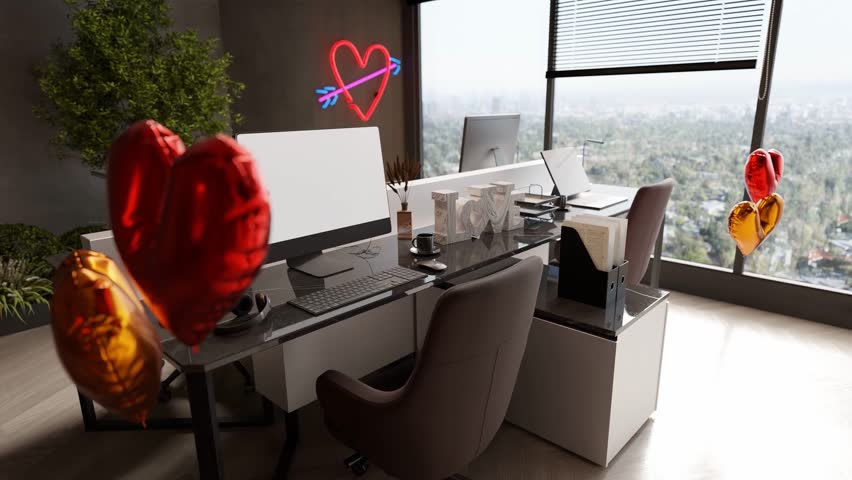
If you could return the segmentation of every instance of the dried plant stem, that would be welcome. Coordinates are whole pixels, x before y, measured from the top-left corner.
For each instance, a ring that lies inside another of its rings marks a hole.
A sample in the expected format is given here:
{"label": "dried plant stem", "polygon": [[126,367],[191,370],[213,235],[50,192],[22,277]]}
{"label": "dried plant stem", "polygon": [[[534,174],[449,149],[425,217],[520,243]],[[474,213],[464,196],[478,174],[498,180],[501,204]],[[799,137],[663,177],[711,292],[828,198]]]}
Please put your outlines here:
{"label": "dried plant stem", "polygon": [[407,156],[405,161],[401,161],[398,155],[395,161],[387,164],[387,184],[395,194],[399,197],[403,210],[407,209],[409,194],[409,182],[417,178],[420,172],[420,164],[407,158]]}

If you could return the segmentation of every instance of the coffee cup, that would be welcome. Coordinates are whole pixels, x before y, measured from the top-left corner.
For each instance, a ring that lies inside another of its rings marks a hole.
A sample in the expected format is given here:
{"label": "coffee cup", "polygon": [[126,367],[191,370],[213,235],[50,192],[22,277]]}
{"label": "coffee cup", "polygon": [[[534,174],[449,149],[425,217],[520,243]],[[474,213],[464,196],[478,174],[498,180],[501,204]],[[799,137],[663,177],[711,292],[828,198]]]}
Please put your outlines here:
{"label": "coffee cup", "polygon": [[432,253],[435,248],[434,237],[434,233],[420,233],[414,238],[413,238],[411,243],[413,247],[417,249],[421,253]]}

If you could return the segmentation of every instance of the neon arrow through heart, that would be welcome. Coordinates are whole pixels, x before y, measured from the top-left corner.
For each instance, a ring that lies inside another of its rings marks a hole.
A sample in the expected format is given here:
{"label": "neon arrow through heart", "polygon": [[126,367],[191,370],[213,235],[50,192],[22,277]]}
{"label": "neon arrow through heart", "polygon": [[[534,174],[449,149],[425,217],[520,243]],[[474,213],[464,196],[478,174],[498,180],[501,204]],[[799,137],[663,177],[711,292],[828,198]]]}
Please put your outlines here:
{"label": "neon arrow through heart", "polygon": [[[343,94],[347,96],[351,105],[351,97],[348,93],[348,91],[372,79],[386,75],[389,71],[394,77],[399,74],[401,67],[401,63],[399,59],[390,56],[390,61],[388,65],[353,81],[344,85],[338,80],[340,87],[328,86],[314,90],[318,96],[317,100],[323,110],[335,105],[340,95]],[[372,109],[365,115],[358,110],[356,113],[362,121],[367,121]],[[337,44],[350,44],[350,42],[342,41]],[[333,69],[337,69],[332,60]],[[333,47],[332,52],[332,57],[334,51],[337,47]],[[364,63],[367,63],[365,58]]]}
{"label": "neon arrow through heart", "polygon": [[[329,105],[335,105],[338,95],[343,92],[345,88],[336,88],[332,86],[328,86],[321,89],[314,90],[317,94],[322,95],[318,98],[318,102],[323,103],[322,109],[326,109]],[[388,68],[384,67],[372,73],[358,79],[346,85],[345,89],[351,89],[385,73]],[[391,65],[392,75],[397,76],[401,67],[399,60],[391,56],[392,67]]]}

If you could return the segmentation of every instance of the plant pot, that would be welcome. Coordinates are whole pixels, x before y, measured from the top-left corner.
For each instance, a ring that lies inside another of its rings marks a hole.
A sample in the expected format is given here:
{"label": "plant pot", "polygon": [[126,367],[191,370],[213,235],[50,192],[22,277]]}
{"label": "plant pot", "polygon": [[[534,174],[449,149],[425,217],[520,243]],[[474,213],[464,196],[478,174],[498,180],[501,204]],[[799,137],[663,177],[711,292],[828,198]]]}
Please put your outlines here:
{"label": "plant pot", "polygon": [[49,304],[36,304],[33,308],[33,313],[23,314],[24,322],[13,316],[0,316],[0,336],[9,335],[41,326],[49,324],[51,320]]}
{"label": "plant pot", "polygon": [[413,227],[412,212],[408,210],[401,210],[397,212],[397,228],[398,238],[403,239],[413,239]]}

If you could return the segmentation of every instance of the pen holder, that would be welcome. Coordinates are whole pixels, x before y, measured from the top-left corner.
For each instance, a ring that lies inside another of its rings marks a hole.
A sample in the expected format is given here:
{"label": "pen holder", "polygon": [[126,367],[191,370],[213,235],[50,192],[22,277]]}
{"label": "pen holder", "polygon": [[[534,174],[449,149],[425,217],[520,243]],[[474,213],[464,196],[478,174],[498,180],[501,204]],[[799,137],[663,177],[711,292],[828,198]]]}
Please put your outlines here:
{"label": "pen holder", "polygon": [[607,271],[600,271],[596,267],[577,231],[570,227],[562,226],[558,293],[559,297],[573,300],[606,309],[613,307],[618,311],[623,311],[624,303],[625,285],[627,270],[627,260]]}

